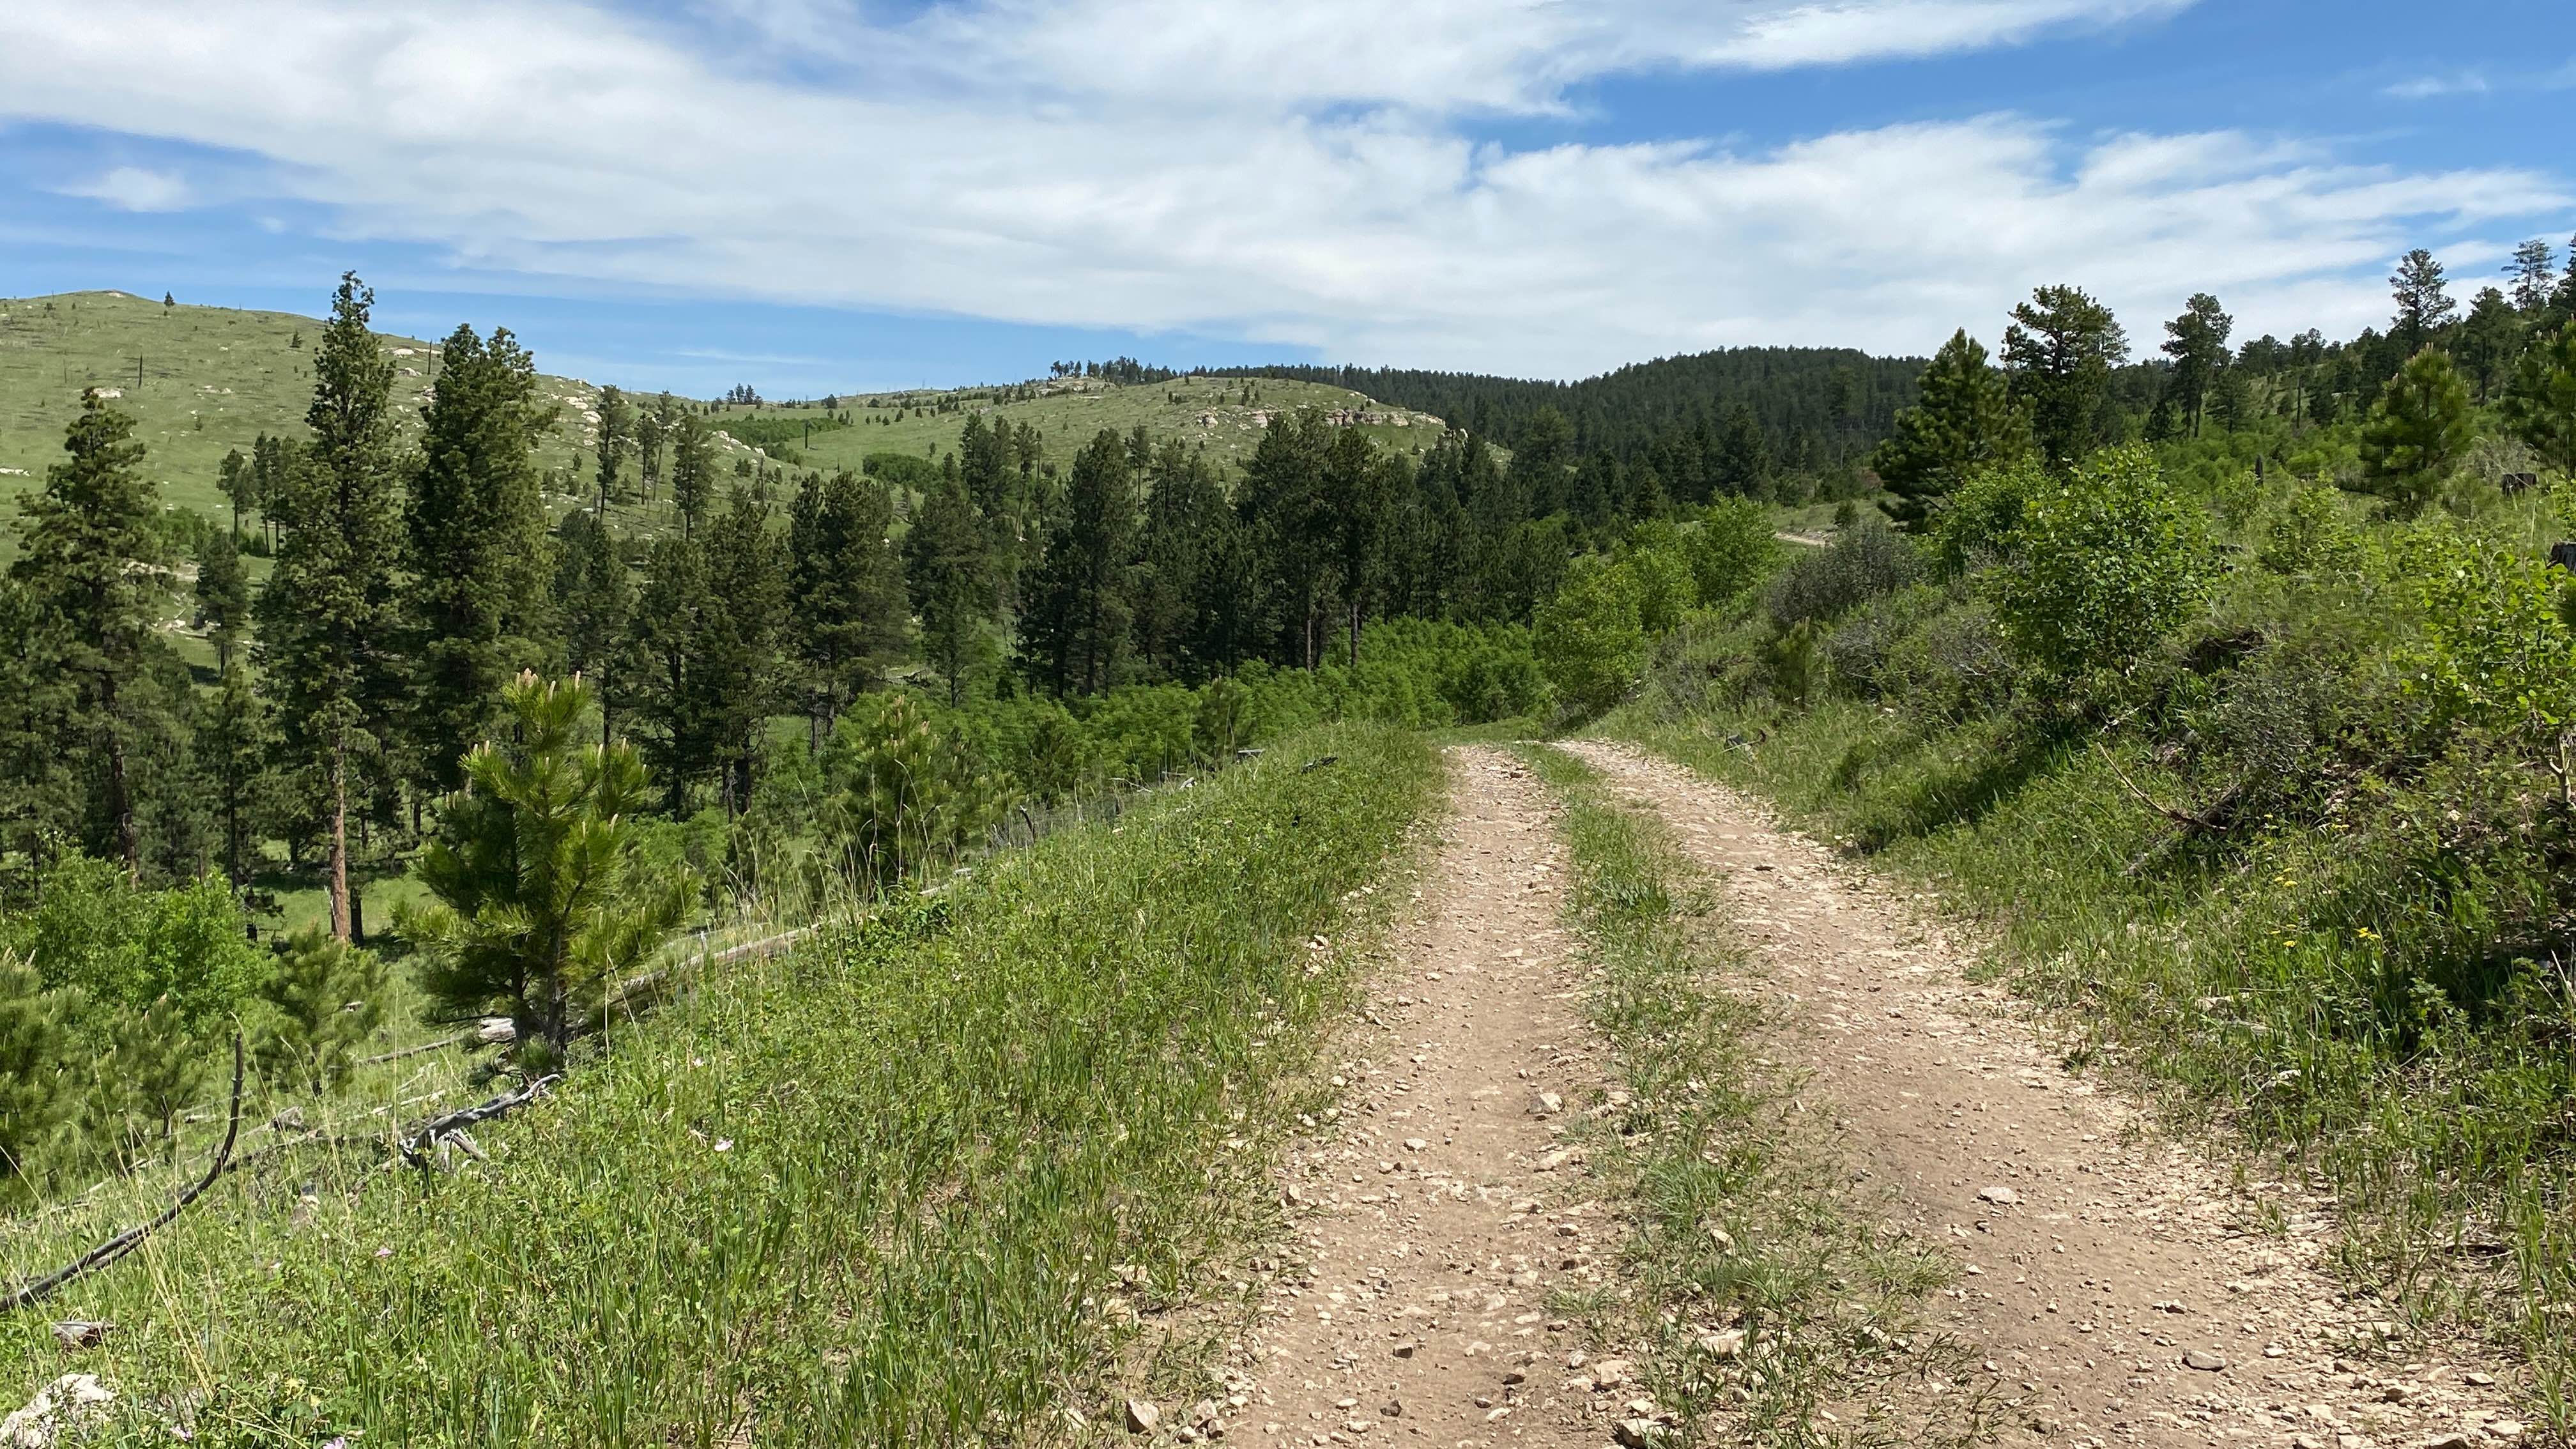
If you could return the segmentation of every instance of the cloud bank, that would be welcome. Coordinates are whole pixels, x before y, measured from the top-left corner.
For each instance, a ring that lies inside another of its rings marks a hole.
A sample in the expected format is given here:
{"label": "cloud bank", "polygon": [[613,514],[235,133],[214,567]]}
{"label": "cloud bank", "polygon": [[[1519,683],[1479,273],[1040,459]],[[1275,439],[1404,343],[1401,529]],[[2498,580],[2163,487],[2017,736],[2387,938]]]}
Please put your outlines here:
{"label": "cloud bank", "polygon": [[[2011,300],[2039,281],[2074,280],[2107,297],[2140,331],[2193,290],[2218,290],[2245,325],[2359,327],[2385,312],[2375,273],[2401,247],[2569,206],[2557,179],[2512,167],[2415,172],[2343,164],[2328,152],[2236,132],[2072,136],[2042,118],[2007,113],[1835,132],[1760,148],[1709,139],[1513,146],[1489,139],[1498,117],[1537,124],[1583,111],[1590,82],[1654,72],[1732,74],[1924,57],[2157,20],[2189,0],[1624,0],[1578,7],[1541,0],[1246,6],[1195,0],[983,0],[888,19],[851,3],[730,0],[677,19],[552,0],[422,6],[363,0],[39,0],[0,12],[0,115],[212,147],[256,164],[225,169],[233,200],[319,203],[343,237],[435,243],[475,267],[795,302],[956,313],[1032,323],[1198,331],[1365,360],[1569,377],[1660,354],[1747,343],[1824,342],[1919,353],[1962,323],[1991,337]],[[84,192],[130,210],[188,205],[187,178],[124,167]]]}

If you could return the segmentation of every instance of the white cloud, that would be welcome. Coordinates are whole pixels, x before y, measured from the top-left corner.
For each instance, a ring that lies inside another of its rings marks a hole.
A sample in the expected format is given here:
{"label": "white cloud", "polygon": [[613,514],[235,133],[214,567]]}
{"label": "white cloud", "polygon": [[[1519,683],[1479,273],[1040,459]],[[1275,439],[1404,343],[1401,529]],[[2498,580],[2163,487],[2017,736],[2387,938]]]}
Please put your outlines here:
{"label": "white cloud", "polygon": [[162,212],[180,210],[188,204],[192,192],[183,178],[174,172],[158,171],[131,166],[118,166],[89,181],[62,189],[62,194],[99,200],[129,212]]}
{"label": "white cloud", "polygon": [[2454,72],[2413,77],[2384,87],[2382,93],[2394,99],[2409,100],[2423,100],[2458,95],[2484,95],[2493,91],[2493,83],[2482,73],[2471,69]]}
{"label": "white cloud", "polygon": [[267,159],[265,185],[227,181],[246,195],[328,204],[346,235],[441,243],[478,266],[781,300],[942,311],[1040,323],[1207,331],[1363,359],[1565,376],[1664,353],[1743,343],[1814,341],[1921,352],[1962,323],[1991,337],[2006,306],[2038,281],[2076,280],[2115,303],[2141,332],[2193,290],[2218,289],[2245,326],[2361,326],[2385,309],[2376,274],[2406,244],[2571,204],[2554,180],[2502,167],[2430,173],[2351,167],[2320,151],[2229,132],[2069,139],[2048,124],[2009,115],[1834,133],[1768,149],[1695,142],[1516,149],[1473,139],[1462,117],[1561,110],[1576,82],[1623,69],[1824,64],[2024,41],[2048,29],[2157,16],[2179,0],[1869,0],[1801,5],[1638,0],[1581,7],[1537,0],[1318,1],[1260,10],[1185,0],[992,0],[885,28],[833,0],[805,0],[784,56],[747,0],[717,25],[742,51],[568,0],[466,0],[431,8],[322,0],[41,0],[0,12],[0,112],[177,139]]}

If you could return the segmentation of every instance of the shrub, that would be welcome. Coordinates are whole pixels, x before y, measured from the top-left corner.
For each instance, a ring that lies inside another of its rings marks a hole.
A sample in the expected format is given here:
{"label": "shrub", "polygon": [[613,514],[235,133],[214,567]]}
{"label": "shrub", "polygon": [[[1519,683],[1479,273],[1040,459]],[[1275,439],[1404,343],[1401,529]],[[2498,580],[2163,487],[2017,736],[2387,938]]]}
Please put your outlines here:
{"label": "shrub", "polygon": [[34,965],[48,988],[77,988],[94,1010],[141,1010],[166,997],[184,1020],[195,1023],[227,1015],[251,994],[265,972],[260,953],[250,945],[238,907],[226,885],[214,879],[161,891],[136,888],[121,865],[71,854],[52,864],[43,875],[37,907],[0,925],[0,943]]}
{"label": "shrub", "polygon": [[2447,522],[2413,532],[2399,547],[2404,576],[2412,580],[2424,619],[2421,638],[2400,656],[2412,688],[2426,698],[2438,723],[2492,730],[2554,751],[2576,715],[2576,638],[2560,611],[2560,574],[2545,563],[2496,540]]}
{"label": "shrub", "polygon": [[1866,519],[1826,547],[1802,551],[1773,582],[1765,606],[1775,624],[1785,631],[1802,622],[1831,620],[1866,601],[1907,586],[1920,571],[1914,548],[1878,519]]}
{"label": "shrub", "polygon": [[1567,706],[1580,713],[1596,713],[1616,703],[1635,683],[1647,662],[1651,645],[1642,623],[1638,584],[1633,572],[1594,556],[1576,560],[1562,588],[1539,609],[1534,626],[1537,660],[1549,683]]}
{"label": "shrub", "polygon": [[1938,515],[1932,531],[1934,556],[1945,572],[1958,575],[1984,566],[2007,552],[2021,525],[2030,499],[2050,487],[2050,477],[2036,461],[2026,460],[2014,464],[1980,471],[1961,485]]}
{"label": "shrub", "polygon": [[377,956],[333,939],[318,928],[309,928],[293,936],[279,952],[276,964],[261,994],[272,1008],[255,1050],[262,1079],[284,1089],[317,1097],[336,1089],[354,1069],[358,1052],[380,1024],[384,1013],[385,970]]}
{"label": "shrub", "polygon": [[2216,569],[2205,514],[2169,490],[2152,458],[2144,449],[2124,448],[2097,454],[2062,485],[2027,498],[2022,525],[2011,535],[2012,557],[1983,575],[1999,622],[2016,651],[2043,671],[2062,676],[2128,667],[2203,606]]}
{"label": "shrub", "polygon": [[2358,535],[2345,518],[2332,490],[2309,486],[2298,491],[2273,515],[2256,559],[2263,568],[2281,574],[2348,572],[2358,567],[2363,553]]}
{"label": "shrub", "polygon": [[1781,547],[1775,536],[1770,510],[1749,499],[1733,498],[1714,503],[1702,514],[1698,528],[1684,534],[1681,541],[1694,578],[1698,601],[1702,607],[1721,608],[1744,595],[1776,567]]}

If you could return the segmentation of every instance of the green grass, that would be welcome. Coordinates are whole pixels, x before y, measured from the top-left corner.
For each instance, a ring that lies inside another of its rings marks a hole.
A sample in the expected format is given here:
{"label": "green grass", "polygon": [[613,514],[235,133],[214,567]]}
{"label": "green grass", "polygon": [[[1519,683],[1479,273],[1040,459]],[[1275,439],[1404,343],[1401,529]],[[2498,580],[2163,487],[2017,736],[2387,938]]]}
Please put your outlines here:
{"label": "green grass", "polygon": [[[101,1373],[138,1425],[187,1405],[199,1443],[317,1442],[342,1431],[416,1444],[955,1443],[1060,1432],[1065,1406],[1097,1413],[1133,1319],[1121,1306],[1155,1308],[1237,1231],[1257,1194],[1258,1159],[1326,1014],[1346,996],[1349,952],[1312,947],[1317,932],[1341,940],[1435,793],[1437,761],[1413,736],[1346,728],[1306,735],[1243,767],[991,863],[934,911],[830,930],[809,947],[730,971],[619,1036],[546,1103],[481,1134],[493,1162],[441,1176],[385,1167],[370,1150],[265,1163],[239,1174],[135,1257],[0,1328],[9,1392],[24,1396],[68,1367]],[[81,1210],[18,1224],[5,1245],[13,1273],[51,1262],[136,1206],[103,1192]],[[107,1345],[69,1362],[43,1324],[54,1315],[115,1320]],[[1121,1288],[1112,1265],[1143,1266],[1147,1288]],[[1334,769],[1298,772],[1319,754],[1339,755]]]}
{"label": "green grass", "polygon": [[[0,471],[0,500],[0,518],[14,513],[18,493],[41,486],[46,469],[60,459],[63,436],[87,386],[118,390],[115,405],[137,418],[137,439],[147,448],[143,474],[159,484],[164,505],[229,519],[230,507],[215,485],[221,460],[232,449],[248,454],[259,433],[300,436],[311,393],[310,352],[324,325],[314,317],[189,305],[164,309],[160,302],[116,292],[85,292],[26,299],[0,299]],[[383,340],[397,366],[395,411],[406,434],[414,434],[434,366],[428,342],[387,335]],[[540,390],[566,408],[539,454],[541,467],[566,468],[586,432],[579,408],[597,396],[591,385],[549,375]],[[305,350],[290,347],[300,333]]]}
{"label": "green grass", "polygon": [[1591,1014],[1611,1045],[1622,1087],[1587,1143],[1603,1192],[1631,1204],[1624,1264],[1633,1295],[1596,1309],[1596,1330],[1609,1340],[1650,1344],[1648,1387],[1693,1442],[1773,1444],[1968,1443],[1989,1427],[1989,1395],[1966,1348],[1925,1325],[1921,1302],[1951,1278],[1946,1257],[1879,1224],[1851,1192],[1849,1166],[1821,1126],[1825,1116],[1795,1110],[1801,1082],[1761,1054],[1769,1023],[1707,877],[1680,852],[1660,820],[1612,801],[1588,766],[1559,750],[1530,746],[1522,752],[1563,801],[1562,828],[1574,861],[1570,912],[1598,969]]}

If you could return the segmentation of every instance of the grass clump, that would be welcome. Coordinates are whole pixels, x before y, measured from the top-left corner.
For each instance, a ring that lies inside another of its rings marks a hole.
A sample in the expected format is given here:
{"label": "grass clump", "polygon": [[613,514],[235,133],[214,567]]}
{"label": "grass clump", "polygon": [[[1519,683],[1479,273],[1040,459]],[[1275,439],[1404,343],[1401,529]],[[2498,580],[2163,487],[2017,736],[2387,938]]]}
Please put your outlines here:
{"label": "grass clump", "polygon": [[1770,1444],[1966,1443],[1983,1429],[1983,1396],[1964,1349],[1924,1325],[1919,1302],[1950,1279],[1941,1255],[1877,1225],[1850,1191],[1848,1167],[1814,1118],[1795,1109],[1799,1080],[1760,1056],[1767,1023],[1754,996],[1728,989],[1741,955],[1715,919],[1710,883],[1677,849],[1659,822],[1611,802],[1588,767],[1561,751],[1532,747],[1525,755],[1560,798],[1573,864],[1572,916],[1600,971],[1591,1007],[1624,1084],[1590,1149],[1593,1170],[1611,1197],[1634,1202],[1623,1266],[1636,1291],[1624,1302],[1595,1304],[1606,1337],[1647,1343],[1653,1396],[1695,1441]]}
{"label": "grass clump", "polygon": [[[387,1167],[371,1148],[255,1164],[129,1263],[66,1290],[53,1311],[120,1325],[79,1363],[119,1391],[124,1411],[161,1438],[179,1420],[204,1444],[315,1442],[340,1434],[416,1444],[966,1443],[1058,1433],[1065,1407],[1096,1411],[1116,1347],[1134,1323],[1111,1265],[1142,1265],[1154,1285],[1180,1285],[1231,1230],[1249,1195],[1221,1141],[1264,1124],[1346,983],[1316,934],[1334,931],[1434,796],[1437,762],[1422,741],[1387,731],[1342,728],[1287,741],[1259,761],[994,862],[934,904],[903,906],[718,978],[612,1040],[545,1103],[484,1133],[479,1160],[447,1175]],[[64,1369],[63,1353],[40,1321],[0,1323],[0,1359],[20,1400]],[[20,1222],[5,1247],[15,1273],[70,1255],[84,1224]]]}

